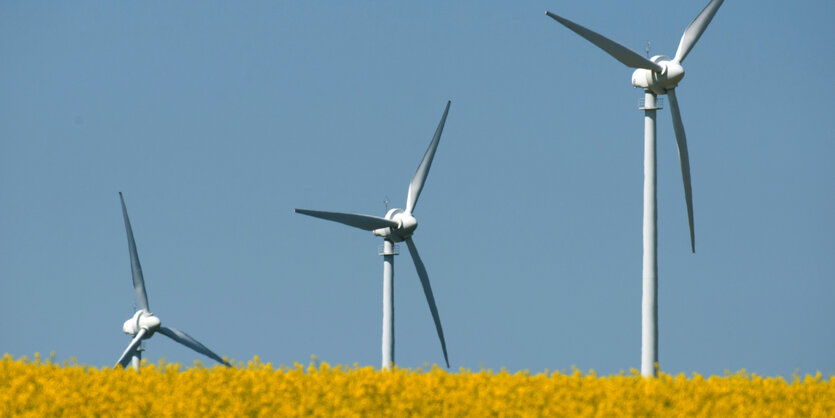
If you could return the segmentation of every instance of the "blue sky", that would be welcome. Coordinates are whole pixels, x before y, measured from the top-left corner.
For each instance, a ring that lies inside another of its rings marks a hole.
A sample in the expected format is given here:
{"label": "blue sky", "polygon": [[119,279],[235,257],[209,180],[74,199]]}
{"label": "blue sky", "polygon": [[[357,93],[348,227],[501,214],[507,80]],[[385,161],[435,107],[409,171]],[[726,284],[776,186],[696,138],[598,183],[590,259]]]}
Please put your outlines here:
{"label": "blue sky", "polygon": [[[380,354],[382,278],[381,240],[364,231],[294,214],[293,207],[384,215],[386,196],[396,208],[404,206],[408,184],[432,136],[447,100],[453,101],[443,136],[416,213],[420,226],[413,237],[429,272],[445,332],[452,368],[579,369],[612,373],[640,366],[641,247],[643,123],[629,69],[544,15],[546,8],[600,32],[637,51],[673,55],[683,31],[707,1],[677,2],[674,8],[659,8],[656,1],[603,1],[579,2],[266,2],[3,2],[0,6],[0,254],[0,351],[18,356],[55,350],[57,357],[100,366],[113,364],[130,339],[120,330],[136,302],[117,192],[125,193],[153,310],[166,325],[183,329],[220,354],[242,361],[258,356],[277,365],[309,361],[311,353],[328,362],[379,366]],[[658,112],[660,366],[667,372],[715,374],[741,369],[769,375],[835,371],[835,256],[834,81],[835,3],[812,0],[803,3],[726,1],[685,63],[686,75],[677,91],[691,153],[697,253],[690,254],[686,213],[669,110]],[[396,361],[404,367],[444,361],[417,276],[404,245],[395,261]],[[210,362],[158,334],[146,344],[146,359]]]}

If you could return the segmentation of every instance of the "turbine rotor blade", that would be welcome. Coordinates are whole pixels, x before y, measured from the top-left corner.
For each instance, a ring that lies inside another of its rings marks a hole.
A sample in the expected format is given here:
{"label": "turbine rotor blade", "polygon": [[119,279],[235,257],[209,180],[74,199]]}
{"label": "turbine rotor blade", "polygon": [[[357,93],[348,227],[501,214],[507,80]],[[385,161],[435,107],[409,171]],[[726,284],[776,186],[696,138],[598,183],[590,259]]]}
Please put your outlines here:
{"label": "turbine rotor blade", "polygon": [[140,344],[142,339],[147,331],[145,328],[139,329],[139,331],[129,344],[119,359],[114,367],[120,367],[125,368],[130,361]]}
{"label": "turbine rotor blade", "polygon": [[199,353],[203,354],[228,367],[231,367],[231,364],[224,360],[218,355],[189,335],[178,329],[161,326],[158,331],[175,341],[184,345]]}
{"label": "turbine rotor blade", "polygon": [[419,277],[428,303],[442,348],[447,369],[449,367],[448,356],[443,332],[436,304],[431,287],[426,269],[420,257],[416,247],[411,237],[410,237],[405,240],[415,265]]}
{"label": "turbine rotor blade", "polygon": [[680,63],[682,62],[699,39],[711,21],[718,9],[722,4],[724,0],[712,0],[692,22],[687,27],[680,41],[680,43],[673,61]]}
{"label": "turbine rotor blade", "polygon": [[576,33],[600,48],[625,65],[632,68],[642,68],[658,72],[662,72],[662,67],[628,48],[602,35],[551,12],[547,11],[547,15]]}
{"label": "turbine rotor blade", "polygon": [[321,211],[301,209],[295,209],[295,212],[306,215],[332,221],[337,222],[361,229],[371,231],[382,228],[390,227],[395,228],[399,227],[399,223],[384,218],[368,215],[350,213]]}
{"label": "turbine rotor blade", "polygon": [[687,208],[691,242],[691,251],[695,254],[694,220],[691,183],[689,157],[685,133],[681,118],[680,111],[674,89],[667,89],[667,95],[668,95],[679,156],[685,196]]}
{"label": "turbine rotor blade", "polygon": [[146,289],[141,266],[138,256],[135,242],[124,199],[121,192],[119,192],[125,226],[127,234],[131,264],[132,278],[136,293],[141,307],[146,311],[150,312]]}
{"label": "turbine rotor blade", "polygon": [[433,138],[426,152],[422,161],[416,171],[410,183],[408,191],[406,213],[412,213],[414,209],[425,182],[435,154],[443,130],[450,106],[451,101],[448,101],[445,110],[439,123]]}

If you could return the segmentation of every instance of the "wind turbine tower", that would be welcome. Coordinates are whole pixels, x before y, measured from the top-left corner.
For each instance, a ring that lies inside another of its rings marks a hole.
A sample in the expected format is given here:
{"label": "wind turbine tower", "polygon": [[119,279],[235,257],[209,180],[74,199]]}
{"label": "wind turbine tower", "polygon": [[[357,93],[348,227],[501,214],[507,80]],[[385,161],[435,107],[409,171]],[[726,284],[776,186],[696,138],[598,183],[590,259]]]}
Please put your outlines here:
{"label": "wind turbine tower", "polygon": [[142,349],[141,344],[143,340],[148,339],[158,332],[187,347],[197,352],[205,355],[226,366],[232,366],[228,362],[189,335],[178,329],[162,326],[160,319],[150,311],[144,278],[142,271],[130,222],[122,193],[119,193],[128,242],[133,283],[141,309],[137,310],[134,315],[123,324],[123,331],[133,338],[116,363],[116,367],[126,367],[129,362],[138,372]]}
{"label": "wind turbine tower", "polygon": [[685,30],[674,58],[655,56],[649,59],[598,33],[548,11],[547,15],[597,46],[628,67],[635,68],[632,77],[632,86],[645,90],[643,103],[645,135],[644,142],[644,177],[643,254],[642,339],[641,373],[645,376],[656,376],[658,359],[657,256],[656,127],[657,95],[668,95],[679,156],[689,223],[691,252],[695,252],[694,223],[689,159],[685,134],[675,90],[684,75],[682,63],[703,33],[724,0],[712,0]]}
{"label": "wind turbine tower", "polygon": [[443,332],[434,296],[430,284],[427,271],[420,257],[412,236],[418,225],[413,213],[429,172],[443,130],[450,106],[449,100],[431,142],[409,185],[405,210],[396,208],[388,210],[384,218],[368,215],[339,212],[330,212],[302,209],[294,209],[298,213],[345,224],[357,228],[370,231],[375,235],[383,238],[383,316],[382,345],[382,368],[387,369],[394,364],[394,270],[395,242],[405,242],[415,265],[436,329],[443,353],[446,366],[449,367],[447,351]]}

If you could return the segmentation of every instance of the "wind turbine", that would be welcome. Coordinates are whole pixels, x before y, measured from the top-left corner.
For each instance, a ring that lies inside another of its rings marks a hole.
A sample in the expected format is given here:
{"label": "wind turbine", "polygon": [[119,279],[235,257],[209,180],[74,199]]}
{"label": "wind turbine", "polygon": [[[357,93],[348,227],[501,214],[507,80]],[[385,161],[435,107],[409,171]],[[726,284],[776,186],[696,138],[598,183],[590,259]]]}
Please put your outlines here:
{"label": "wind turbine", "polygon": [[162,326],[160,321],[150,310],[143,276],[127,211],[121,191],[119,194],[127,236],[130,256],[133,282],[141,308],[129,319],[123,323],[123,331],[133,337],[131,341],[117,362],[116,366],[126,367],[129,361],[138,372],[141,353],[140,345],[142,341],[149,338],[158,332],[181,344],[209,357],[226,366],[231,366],[230,364],[191,336],[178,329]]}
{"label": "wind turbine", "polygon": [[656,114],[657,106],[656,95],[668,94],[679,156],[689,223],[691,251],[695,253],[694,224],[689,160],[685,133],[675,92],[675,88],[685,75],[681,64],[703,33],[724,0],[712,0],[685,30],[673,60],[666,56],[656,56],[648,59],[614,41],[569,20],[548,11],[547,15],[597,46],[628,67],[635,68],[632,77],[632,85],[644,89],[645,95],[643,108],[645,115],[644,186],[643,246],[642,347],[641,373],[645,376],[655,376],[658,359],[657,324],[657,228],[656,163]]}
{"label": "wind turbine", "polygon": [[409,185],[406,210],[396,208],[388,210],[384,218],[368,215],[338,212],[330,212],[300,209],[294,209],[298,213],[337,222],[368,231],[384,239],[383,252],[384,265],[383,278],[383,321],[382,344],[382,367],[387,370],[394,362],[394,316],[393,281],[394,243],[405,241],[413,260],[427,300],[440,342],[447,368],[449,367],[448,357],[442,328],[436,304],[430,284],[428,274],[411,237],[418,225],[413,213],[433,160],[449,110],[450,102],[448,101],[444,112],[431,142]]}

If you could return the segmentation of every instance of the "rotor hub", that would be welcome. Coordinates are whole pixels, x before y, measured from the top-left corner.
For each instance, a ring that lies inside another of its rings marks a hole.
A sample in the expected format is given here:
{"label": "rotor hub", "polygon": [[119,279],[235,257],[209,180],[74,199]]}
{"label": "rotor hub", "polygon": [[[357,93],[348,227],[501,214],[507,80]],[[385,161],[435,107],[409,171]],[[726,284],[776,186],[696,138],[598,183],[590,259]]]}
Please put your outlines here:
{"label": "rotor hub", "polygon": [[144,310],[138,310],[131,318],[124,322],[123,327],[123,332],[130,335],[135,336],[141,329],[145,329],[148,332],[146,337],[150,337],[161,325],[161,321],[151,313]]}
{"label": "rotor hub", "polygon": [[377,229],[373,231],[373,234],[393,241],[394,242],[399,242],[403,241],[411,236],[417,227],[418,224],[416,218],[409,213],[404,212],[402,209],[395,208],[388,211],[385,217],[387,219],[398,223],[398,227],[389,227]]}
{"label": "rotor hub", "polygon": [[634,70],[632,77],[632,85],[637,88],[642,88],[657,94],[665,94],[667,90],[675,87],[684,78],[684,70],[680,63],[673,61],[669,57],[659,55],[651,58],[651,61],[662,67],[662,72],[656,72],[652,70],[641,68]]}

